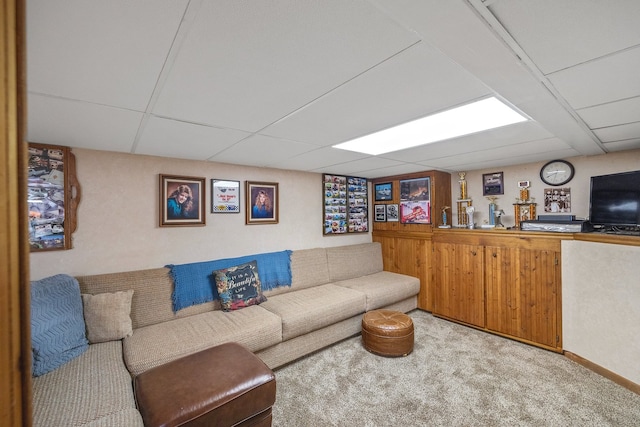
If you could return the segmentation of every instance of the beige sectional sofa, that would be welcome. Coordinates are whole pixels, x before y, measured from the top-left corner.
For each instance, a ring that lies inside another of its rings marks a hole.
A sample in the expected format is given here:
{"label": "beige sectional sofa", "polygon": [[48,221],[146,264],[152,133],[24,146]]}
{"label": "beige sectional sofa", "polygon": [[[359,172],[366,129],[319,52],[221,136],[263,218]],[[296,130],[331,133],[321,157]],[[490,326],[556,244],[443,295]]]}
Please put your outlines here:
{"label": "beige sectional sofa", "polygon": [[174,313],[172,307],[173,282],[168,268],[77,277],[82,293],[97,294],[133,290],[131,313],[134,334],[121,340],[89,345],[88,351],[57,370],[33,379],[34,426],[133,426],[142,425],[133,394],[131,378],[153,367],[219,344],[232,341],[244,344],[273,369],[360,332],[362,313],[373,309],[386,308],[407,312],[416,308],[420,285],[418,279],[410,276],[383,271],[382,254],[379,242],[337,247],[296,250],[291,253],[292,285],[266,291],[267,302],[229,312],[222,311],[217,301],[192,306]]}

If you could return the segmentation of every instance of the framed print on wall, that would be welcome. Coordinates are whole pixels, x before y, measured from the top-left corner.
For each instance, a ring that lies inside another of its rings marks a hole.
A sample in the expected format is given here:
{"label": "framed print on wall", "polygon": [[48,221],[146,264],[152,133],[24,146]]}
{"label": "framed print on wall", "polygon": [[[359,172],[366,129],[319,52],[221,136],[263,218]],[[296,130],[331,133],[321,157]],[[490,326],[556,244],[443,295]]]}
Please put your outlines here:
{"label": "framed print on wall", "polygon": [[256,182],[246,181],[246,201],[245,205],[246,213],[246,224],[277,224],[279,216],[278,207],[279,200],[278,189],[278,183]]}
{"label": "framed print on wall", "polygon": [[71,234],[75,231],[77,223],[77,208],[81,195],[81,189],[76,175],[75,158],[69,147],[63,146],[29,143],[28,148],[28,173],[27,198],[29,225],[29,243],[31,252],[68,249],[72,248]]}
{"label": "framed print on wall", "polygon": [[389,201],[393,199],[392,188],[392,183],[388,182],[390,183],[385,183],[375,184],[375,201]]}
{"label": "framed print on wall", "polygon": [[176,176],[160,174],[159,191],[159,198],[160,226],[198,226],[205,225],[205,178],[200,178]]}
{"label": "framed print on wall", "polygon": [[350,177],[339,175],[327,174],[323,174],[323,213],[324,217],[323,226],[323,235],[341,235],[352,233],[368,232],[369,227],[368,210],[368,186],[366,178]]}
{"label": "framed print on wall", "polygon": [[386,207],[386,221],[389,222],[398,222],[399,220],[399,208],[398,204],[387,204]]}
{"label": "framed print on wall", "polygon": [[405,180],[400,180],[400,222],[404,223],[421,224],[431,224],[430,199],[430,177]]}
{"label": "framed print on wall", "polygon": [[500,195],[504,194],[504,181],[503,172],[497,172],[495,173],[483,174],[483,196],[494,195]]}
{"label": "framed print on wall", "polygon": [[211,179],[211,213],[240,213],[240,181],[225,180]]}
{"label": "framed print on wall", "polygon": [[382,204],[376,204],[378,205],[374,205],[374,221],[377,222],[386,222],[386,205]]}

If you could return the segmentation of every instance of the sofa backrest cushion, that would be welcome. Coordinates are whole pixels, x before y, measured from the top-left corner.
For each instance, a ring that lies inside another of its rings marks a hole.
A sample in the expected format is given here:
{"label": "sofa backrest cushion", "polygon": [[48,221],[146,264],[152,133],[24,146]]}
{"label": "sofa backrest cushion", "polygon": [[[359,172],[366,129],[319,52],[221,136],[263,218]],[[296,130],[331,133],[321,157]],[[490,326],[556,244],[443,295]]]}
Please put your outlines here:
{"label": "sofa backrest cushion", "polygon": [[211,302],[190,307],[175,313],[172,308],[173,281],[168,268],[161,268],[85,276],[78,276],[77,279],[82,293],[93,294],[132,290],[134,291],[131,309],[131,321],[134,329],[150,325],[205,312],[221,308],[218,301]]}
{"label": "sofa backrest cushion", "polygon": [[344,280],[376,273],[384,270],[383,266],[381,244],[377,242],[326,248],[330,280],[335,281]]}
{"label": "sofa backrest cushion", "polygon": [[326,251],[324,248],[315,248],[311,249],[294,250],[291,255],[291,264],[292,284],[290,287],[284,286],[267,291],[263,291],[265,296],[274,296],[280,294],[324,284],[329,283],[329,272]]}

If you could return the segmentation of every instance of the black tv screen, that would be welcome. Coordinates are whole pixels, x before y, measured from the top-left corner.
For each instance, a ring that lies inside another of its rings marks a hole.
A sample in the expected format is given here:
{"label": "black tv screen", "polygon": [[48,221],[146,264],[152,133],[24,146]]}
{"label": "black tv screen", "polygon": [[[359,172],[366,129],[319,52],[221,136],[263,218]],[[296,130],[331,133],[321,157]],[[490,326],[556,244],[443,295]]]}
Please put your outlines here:
{"label": "black tv screen", "polygon": [[640,171],[629,172],[591,177],[589,220],[594,226],[638,226],[640,223]]}

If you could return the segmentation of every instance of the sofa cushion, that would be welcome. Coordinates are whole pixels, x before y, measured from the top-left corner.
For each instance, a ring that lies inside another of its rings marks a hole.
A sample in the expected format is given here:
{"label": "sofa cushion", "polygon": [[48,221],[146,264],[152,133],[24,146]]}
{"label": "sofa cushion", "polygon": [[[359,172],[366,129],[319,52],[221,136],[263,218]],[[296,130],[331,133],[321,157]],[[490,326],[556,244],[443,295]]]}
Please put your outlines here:
{"label": "sofa cushion", "polygon": [[85,324],[83,316],[83,309],[78,282],[71,276],[60,274],[31,282],[31,326],[33,375],[38,377],[59,367],[82,354],[87,350],[88,344],[85,334]]}
{"label": "sofa cushion", "polygon": [[131,382],[131,377],[122,360],[122,341],[112,341],[90,345],[87,351],[80,356],[56,370],[33,380],[33,425],[37,427],[98,426],[116,425],[129,426],[143,426],[142,419],[136,408]]}
{"label": "sofa cushion", "polygon": [[266,299],[262,293],[258,267],[256,260],[250,262],[222,269],[217,270],[213,272],[217,289],[217,293],[224,311],[230,311],[239,309],[264,302]]}
{"label": "sofa cushion", "polygon": [[239,310],[227,312],[218,310],[136,329],[133,335],[124,339],[124,358],[129,371],[135,376],[151,368],[204,349],[227,342],[237,342],[244,345],[254,352],[279,343],[282,338],[282,328],[281,319],[276,315],[266,310],[259,304]]}
{"label": "sofa cushion", "polygon": [[267,291],[263,289],[264,294],[268,297],[297,290],[328,283],[330,282],[326,251],[324,248],[313,248],[313,249],[294,250],[291,255],[291,265],[292,283],[291,287],[281,287],[272,289]]}
{"label": "sofa cushion", "polygon": [[327,284],[274,296],[260,306],[278,315],[282,320],[282,335],[284,341],[312,331],[319,329],[364,312],[366,304],[366,298],[365,293],[331,284]]}
{"label": "sofa cushion", "polygon": [[135,290],[132,300],[131,317],[134,330],[141,327],[210,311],[221,308],[218,300],[186,308],[176,313],[173,312],[172,303],[173,280],[169,269],[164,267],[151,269],[83,276],[77,277],[82,293],[95,294],[120,291]]}
{"label": "sofa cushion", "polygon": [[420,280],[414,277],[385,271],[343,281],[335,282],[335,285],[359,291],[366,295],[366,310],[368,311],[384,307],[418,294],[420,290]]}
{"label": "sofa cushion", "polygon": [[327,248],[327,258],[331,282],[355,278],[383,271],[383,266],[381,245],[377,242]]}
{"label": "sofa cushion", "polygon": [[95,295],[87,294],[82,294],[87,337],[90,343],[96,343],[122,339],[133,334],[131,316],[130,318],[132,296],[134,292],[132,289],[127,291],[120,291],[113,293],[104,293]]}

